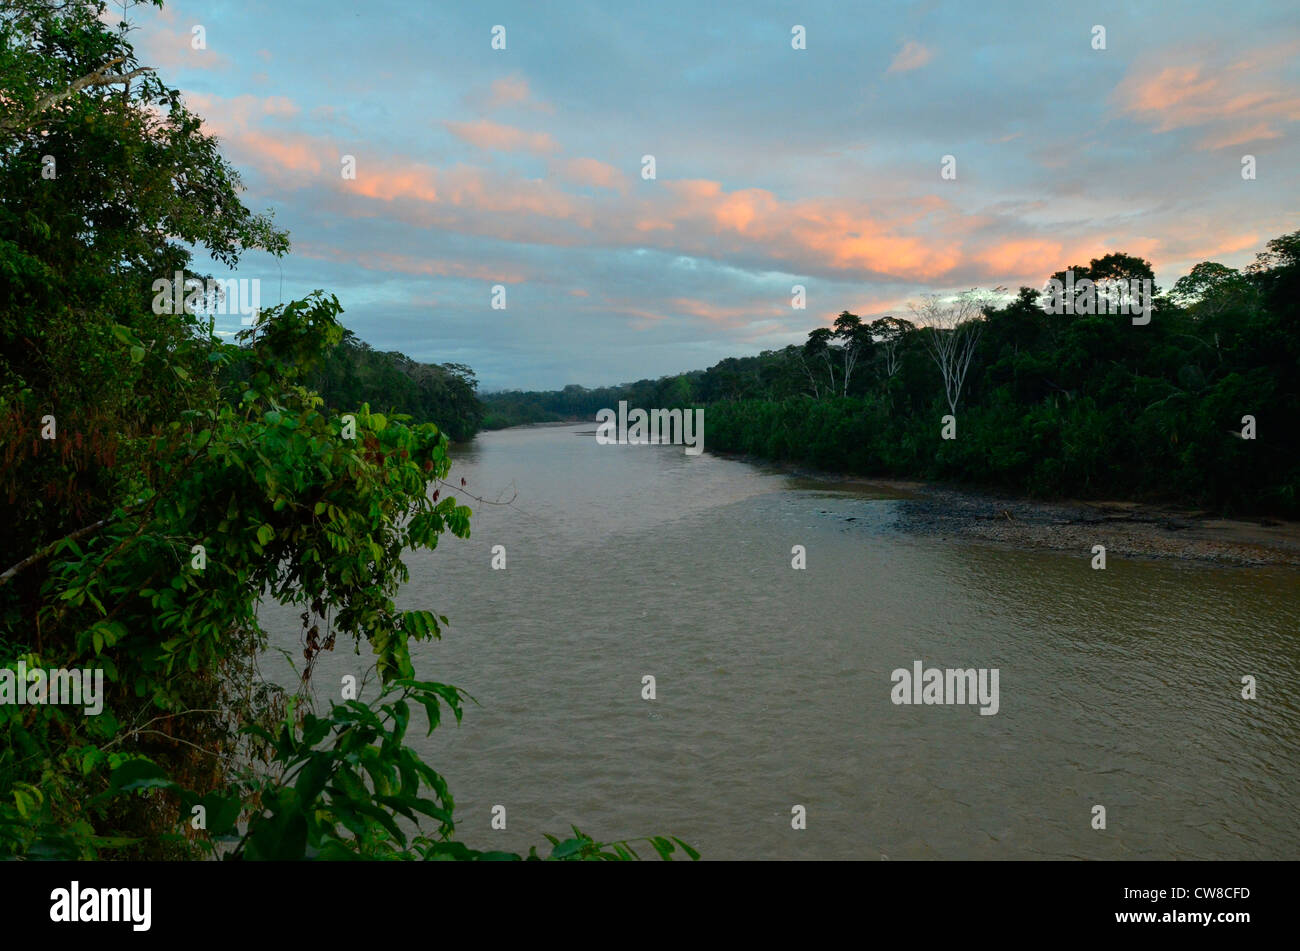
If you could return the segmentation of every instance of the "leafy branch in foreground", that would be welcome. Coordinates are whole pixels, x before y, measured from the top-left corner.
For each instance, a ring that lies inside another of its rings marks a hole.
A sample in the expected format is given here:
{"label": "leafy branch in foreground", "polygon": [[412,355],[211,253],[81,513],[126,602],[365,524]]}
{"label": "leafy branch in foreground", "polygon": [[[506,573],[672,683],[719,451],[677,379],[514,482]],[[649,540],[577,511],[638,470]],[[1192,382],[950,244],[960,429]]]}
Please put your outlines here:
{"label": "leafy branch in foreground", "polygon": [[[331,705],[328,715],[297,714],[292,703],[278,732],[251,725],[243,731],[259,740],[264,760],[224,791],[198,794],[169,779],[163,769],[146,758],[126,758],[112,771],[109,787],[99,798],[132,797],[152,801],[168,795],[176,796],[183,831],[173,834],[208,856],[230,860],[270,860],[597,861],[639,861],[635,843],[644,843],[665,861],[679,850],[694,861],[700,853],[679,838],[658,836],[602,843],[573,826],[571,838],[546,835],[551,851],[543,856],[533,846],[526,857],[512,852],[475,850],[454,839],[453,798],[443,778],[403,742],[414,707],[422,707],[430,735],[440,722],[444,705],[460,722],[464,692],[441,683],[398,680],[370,705],[355,700]],[[68,855],[68,841],[54,829],[45,828],[30,852],[51,857]],[[135,844],[129,836],[97,840],[97,849],[110,851]],[[31,819],[40,812],[40,792],[23,791]]]}

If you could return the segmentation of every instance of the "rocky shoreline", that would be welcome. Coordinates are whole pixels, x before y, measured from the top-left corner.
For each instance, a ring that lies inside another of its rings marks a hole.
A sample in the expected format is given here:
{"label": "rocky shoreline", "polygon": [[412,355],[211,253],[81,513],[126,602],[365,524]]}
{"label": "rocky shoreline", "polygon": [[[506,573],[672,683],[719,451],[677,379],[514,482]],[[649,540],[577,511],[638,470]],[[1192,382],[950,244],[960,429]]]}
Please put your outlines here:
{"label": "rocky shoreline", "polygon": [[905,528],[918,533],[948,535],[1025,547],[1089,552],[1100,543],[1110,556],[1188,559],[1243,566],[1278,565],[1300,567],[1300,524],[1272,519],[1226,519],[1210,513],[1128,502],[1043,502],[983,495],[929,485],[920,489],[920,497],[904,500],[901,506]]}
{"label": "rocky shoreline", "polygon": [[899,499],[899,529],[910,533],[989,542],[1021,548],[1076,551],[1090,554],[1094,545],[1105,545],[1108,556],[1191,560],[1230,565],[1300,567],[1300,523],[1267,517],[1226,518],[1215,513],[1148,503],[1113,501],[1040,501],[944,485],[898,480],[875,480],[789,468],[781,471],[822,488],[838,489]]}

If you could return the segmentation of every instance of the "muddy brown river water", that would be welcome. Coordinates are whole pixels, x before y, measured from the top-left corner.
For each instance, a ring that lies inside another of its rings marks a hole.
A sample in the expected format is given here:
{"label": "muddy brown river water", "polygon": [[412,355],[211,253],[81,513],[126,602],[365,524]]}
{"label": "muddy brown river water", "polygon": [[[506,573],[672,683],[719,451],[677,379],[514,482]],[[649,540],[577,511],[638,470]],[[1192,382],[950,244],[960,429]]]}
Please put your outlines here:
{"label": "muddy brown river water", "polygon": [[[458,837],[474,847],[522,850],[574,824],[599,838],[675,834],[711,858],[1158,858],[1300,859],[1300,571],[1110,557],[1106,571],[1092,571],[1089,553],[1034,551],[906,533],[894,498],[800,482],[776,471],[671,446],[598,446],[589,425],[487,432],[455,457],[452,481],[488,498],[518,493],[513,506],[473,506],[472,535],[408,557],[411,577],[398,606],[431,608],[451,620],[443,640],[413,649],[418,676],[456,684],[475,696],[462,722],[413,741],[447,779],[456,798]],[[975,704],[895,704],[891,674],[918,661],[926,667],[999,670],[998,712],[982,716]],[[320,698],[369,664],[343,644],[318,662],[314,688]],[[267,608],[262,615],[277,645],[300,657],[296,611]],[[293,684],[284,662],[268,655],[265,672]],[[491,809],[506,806],[506,830],[491,829]],[[491,569],[494,545],[505,546],[506,570]],[[1257,699],[1242,699],[1242,677],[1256,678]],[[806,570],[790,567],[796,544],[806,549]],[[795,805],[806,807],[806,829],[791,828]],[[655,677],[655,700],[642,699],[645,676]],[[1105,806],[1106,829],[1093,828],[1096,805]],[[375,696],[373,670],[363,698]]]}

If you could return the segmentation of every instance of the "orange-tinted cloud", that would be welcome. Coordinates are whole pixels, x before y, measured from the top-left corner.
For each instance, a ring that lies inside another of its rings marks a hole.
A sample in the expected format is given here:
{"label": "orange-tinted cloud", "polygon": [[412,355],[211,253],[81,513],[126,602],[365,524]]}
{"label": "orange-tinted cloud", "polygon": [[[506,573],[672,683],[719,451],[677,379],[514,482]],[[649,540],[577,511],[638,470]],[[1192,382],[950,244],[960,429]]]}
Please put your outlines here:
{"label": "orange-tinted cloud", "polygon": [[343,185],[356,194],[387,201],[402,200],[414,200],[434,203],[438,198],[438,190],[435,183],[435,170],[425,166],[392,167],[382,166],[377,168],[365,169],[359,166],[356,180],[346,180]]}
{"label": "orange-tinted cloud", "polygon": [[1220,133],[1212,134],[1200,140],[1197,144],[1197,148],[1201,150],[1210,150],[1282,138],[1282,133],[1272,128],[1266,123],[1260,122],[1245,128],[1228,129]]}
{"label": "orange-tinted cloud", "polygon": [[465,100],[470,107],[480,112],[490,112],[502,109],[525,109],[550,114],[554,113],[554,108],[551,104],[536,97],[527,78],[519,74],[513,74],[495,79],[488,89],[477,88],[466,95]]}
{"label": "orange-tinted cloud", "polygon": [[[232,64],[230,58],[213,47],[205,29],[202,35],[205,48],[194,49],[197,38],[194,29],[205,25],[190,18],[180,21],[174,11],[167,11],[169,15],[160,17],[164,22],[177,24],[171,28],[150,21],[147,30],[141,31],[135,45],[140,64],[165,70],[188,69],[224,69]],[[115,28],[122,18],[120,5],[114,13],[113,3],[100,20],[110,23]]]}
{"label": "orange-tinted cloud", "polygon": [[558,164],[559,172],[565,180],[575,184],[626,192],[629,186],[627,178],[622,171],[609,164],[590,158],[573,158]]}
{"label": "orange-tinted cloud", "polygon": [[1157,134],[1185,127],[1208,126],[1212,130],[1196,145],[1200,149],[1216,149],[1282,137],[1278,125],[1300,121],[1300,100],[1281,69],[1300,47],[1294,43],[1258,48],[1226,68],[1202,61],[1138,67],[1120,82],[1112,96],[1123,111],[1151,124]]}
{"label": "orange-tinted cloud", "polygon": [[549,133],[529,132],[483,119],[466,122],[444,122],[445,126],[460,139],[485,150],[502,151],[525,151],[537,154],[547,154],[559,151],[558,144]]}
{"label": "orange-tinted cloud", "polygon": [[1193,256],[1206,260],[1219,256],[1232,254],[1258,246],[1262,243],[1258,234],[1252,233],[1222,238],[1216,241],[1210,247],[1196,251]]}
{"label": "orange-tinted cloud", "polygon": [[1050,273],[1062,266],[1064,246],[1060,241],[1036,239],[1009,239],[977,253],[978,260],[985,264],[994,275],[1006,275]]}
{"label": "orange-tinted cloud", "polygon": [[321,244],[297,245],[295,252],[313,259],[355,264],[369,270],[407,274],[466,278],[506,284],[520,284],[528,278],[523,273],[480,263],[433,259],[423,256],[367,251],[354,251]]}
{"label": "orange-tinted cloud", "polygon": [[193,91],[184,91],[184,100],[189,109],[204,118],[204,124],[219,134],[248,124],[266,117],[287,118],[297,115],[300,110],[294,101],[284,96],[270,96],[264,97],[247,94],[231,97],[220,97]]}
{"label": "orange-tinted cloud", "polygon": [[886,71],[888,73],[905,72],[920,68],[930,62],[934,54],[932,50],[919,43],[909,40],[903,45]]}
{"label": "orange-tinted cloud", "polygon": [[577,216],[580,206],[579,199],[564,192],[551,182],[491,175],[478,168],[463,165],[438,173],[443,186],[442,200],[452,205],[480,211],[530,214],[545,218],[565,219]]}
{"label": "orange-tinted cloud", "polygon": [[[929,193],[891,195],[873,202],[837,197],[783,197],[766,188],[730,188],[712,179],[662,180],[631,189],[631,175],[593,158],[554,159],[549,177],[529,178],[510,168],[499,169],[469,164],[440,167],[395,156],[358,153],[356,180],[340,179],[339,156],[354,147],[285,130],[268,132],[272,119],[298,114],[294,102],[244,96],[229,100],[207,99],[201,103],[230,145],[237,163],[253,165],[282,187],[324,188],[346,199],[331,209],[341,215],[383,217],[422,227],[540,246],[637,247],[720,261],[745,260],[745,265],[801,275],[828,274],[844,280],[885,278],[937,286],[1037,280],[1059,268],[1116,250],[1152,257],[1159,252],[1182,261],[1174,249],[1151,237],[1100,232],[1069,236],[1028,234],[1012,219]],[[529,134],[491,123],[478,123],[499,144],[516,144]],[[739,319],[739,312],[692,310],[683,305],[685,313],[713,320]],[[631,315],[643,320],[665,319],[658,313]],[[1179,102],[1177,94],[1143,101]],[[565,183],[597,189],[593,192],[576,192]]]}
{"label": "orange-tinted cloud", "polygon": [[755,317],[766,316],[780,316],[788,312],[788,306],[784,307],[779,304],[770,304],[766,306],[747,305],[723,307],[697,299],[678,297],[668,301],[669,305],[678,311],[691,316],[700,317],[715,323],[731,324],[751,322]]}
{"label": "orange-tinted cloud", "polygon": [[492,83],[489,104],[490,108],[515,105],[527,102],[531,96],[527,80],[519,76],[511,76],[497,79]]}

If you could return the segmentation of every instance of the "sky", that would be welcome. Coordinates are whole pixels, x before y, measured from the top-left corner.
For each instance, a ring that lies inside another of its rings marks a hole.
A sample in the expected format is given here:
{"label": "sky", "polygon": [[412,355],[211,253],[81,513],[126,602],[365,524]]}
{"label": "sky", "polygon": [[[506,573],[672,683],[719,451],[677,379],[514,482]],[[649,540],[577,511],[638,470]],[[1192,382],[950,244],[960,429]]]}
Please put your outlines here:
{"label": "sky", "polygon": [[[921,295],[981,287],[1041,287],[1051,272],[1117,250],[1146,257],[1165,288],[1202,260],[1244,267],[1270,239],[1300,228],[1300,19],[1293,0],[1272,3],[722,2],[335,2],[331,0],[190,0],[126,12],[139,58],[182,94],[247,184],[244,202],[290,231],[289,255],[246,254],[234,274],[197,258],[195,270],[260,281],[263,307],[323,289],[339,296],[345,324],[374,348],[474,367],[483,391],[608,385],[685,371],[795,343],[845,309],[868,319],[907,311]],[[805,308],[795,307],[794,286],[806,288]],[[493,308],[494,287],[504,288],[504,309]],[[1243,177],[1244,157],[1253,156],[1254,178]]]}

